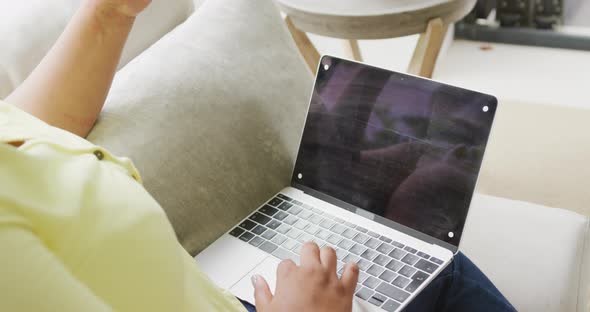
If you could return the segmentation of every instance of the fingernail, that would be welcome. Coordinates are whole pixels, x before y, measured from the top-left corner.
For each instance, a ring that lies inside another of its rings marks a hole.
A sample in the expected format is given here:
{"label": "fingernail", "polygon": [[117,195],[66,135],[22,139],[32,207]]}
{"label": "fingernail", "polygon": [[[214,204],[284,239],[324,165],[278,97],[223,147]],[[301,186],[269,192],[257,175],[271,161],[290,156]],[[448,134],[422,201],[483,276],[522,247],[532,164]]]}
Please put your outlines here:
{"label": "fingernail", "polygon": [[254,287],[256,287],[258,276],[259,275],[252,275],[251,278],[251,282]]}

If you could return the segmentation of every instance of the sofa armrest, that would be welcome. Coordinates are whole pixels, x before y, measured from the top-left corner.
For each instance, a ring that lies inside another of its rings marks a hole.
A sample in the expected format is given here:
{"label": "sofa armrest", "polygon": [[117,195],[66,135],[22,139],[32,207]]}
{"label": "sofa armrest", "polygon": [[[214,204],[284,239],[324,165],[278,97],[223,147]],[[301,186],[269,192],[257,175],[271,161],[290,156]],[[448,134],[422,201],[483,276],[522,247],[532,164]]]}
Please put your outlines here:
{"label": "sofa armrest", "polygon": [[556,312],[577,310],[582,270],[583,252],[588,226],[588,218],[566,210],[546,207],[525,202],[484,195],[475,195],[460,248],[467,255],[481,268],[515,307],[520,311]]}

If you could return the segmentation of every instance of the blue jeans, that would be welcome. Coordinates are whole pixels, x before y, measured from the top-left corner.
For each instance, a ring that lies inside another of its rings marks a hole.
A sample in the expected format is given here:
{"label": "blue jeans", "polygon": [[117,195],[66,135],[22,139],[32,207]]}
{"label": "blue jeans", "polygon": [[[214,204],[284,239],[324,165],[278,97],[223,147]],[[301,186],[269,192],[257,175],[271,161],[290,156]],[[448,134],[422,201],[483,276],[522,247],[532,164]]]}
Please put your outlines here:
{"label": "blue jeans", "polygon": [[[461,253],[457,254],[452,263],[435,278],[403,311],[408,312],[471,312],[475,311],[482,312],[515,312],[516,310],[482,272],[465,256]],[[242,302],[249,312],[255,312],[256,310],[254,306],[246,302]]]}

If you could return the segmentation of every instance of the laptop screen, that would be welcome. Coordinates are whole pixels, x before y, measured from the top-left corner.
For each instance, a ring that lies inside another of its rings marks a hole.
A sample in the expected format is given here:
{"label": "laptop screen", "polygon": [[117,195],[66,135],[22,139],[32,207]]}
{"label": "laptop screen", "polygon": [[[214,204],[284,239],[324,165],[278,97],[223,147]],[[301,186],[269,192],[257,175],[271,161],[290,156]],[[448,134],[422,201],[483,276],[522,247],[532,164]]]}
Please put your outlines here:
{"label": "laptop screen", "polygon": [[293,182],[342,201],[381,217],[375,219],[390,220],[453,245],[458,246],[497,106],[495,97],[415,77],[326,56],[322,58],[293,175]]}

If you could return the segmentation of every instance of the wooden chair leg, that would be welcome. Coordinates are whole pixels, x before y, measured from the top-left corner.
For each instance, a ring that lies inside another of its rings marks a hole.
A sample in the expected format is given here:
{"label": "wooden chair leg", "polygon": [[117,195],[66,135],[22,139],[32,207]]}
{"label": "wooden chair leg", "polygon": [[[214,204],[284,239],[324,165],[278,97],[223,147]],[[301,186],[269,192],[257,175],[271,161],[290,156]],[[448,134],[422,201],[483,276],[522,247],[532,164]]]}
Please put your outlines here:
{"label": "wooden chair leg", "polygon": [[436,18],[429,22],[425,33],[421,34],[419,39],[409,66],[408,71],[411,74],[429,78],[431,78],[441,48],[448,28],[448,26],[443,23],[442,19]]}
{"label": "wooden chair leg", "polygon": [[344,42],[345,56],[347,58],[352,59],[361,62],[363,61],[362,55],[360,50],[359,45],[357,40],[347,40]]}
{"label": "wooden chair leg", "polygon": [[286,24],[292,36],[311,72],[315,74],[318,65],[320,60],[320,55],[316,48],[310,40],[306,33],[296,28],[289,16],[288,15],[285,19]]}

